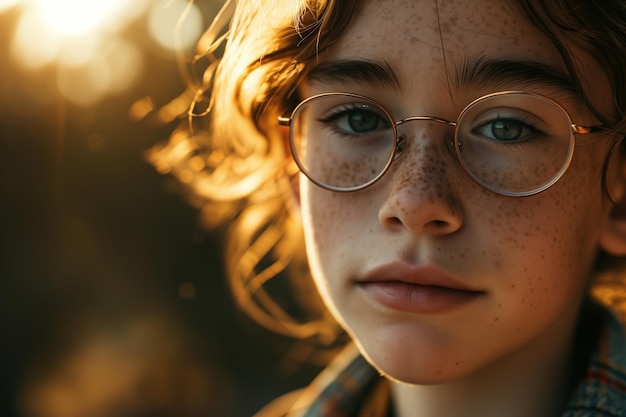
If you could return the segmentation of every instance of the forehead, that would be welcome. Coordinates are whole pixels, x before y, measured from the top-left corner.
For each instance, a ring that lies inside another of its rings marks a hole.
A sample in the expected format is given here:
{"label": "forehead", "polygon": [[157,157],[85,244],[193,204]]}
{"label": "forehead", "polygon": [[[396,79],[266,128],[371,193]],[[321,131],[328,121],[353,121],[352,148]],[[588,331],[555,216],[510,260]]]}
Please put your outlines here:
{"label": "forehead", "polygon": [[508,0],[472,0],[468,1],[434,0],[367,0],[362,4],[346,34],[340,42],[340,47],[345,50],[361,50],[369,45],[364,45],[363,40],[368,38],[371,48],[383,46],[392,54],[404,57],[420,52],[442,53],[445,49],[446,54],[454,55],[480,49],[487,55],[518,54],[547,59],[555,59],[555,49],[526,19]]}
{"label": "forehead", "polygon": [[[590,123],[593,118],[583,104],[586,100],[603,113],[610,114],[613,93],[606,73],[597,61],[568,39],[565,43],[577,68],[576,78],[584,90],[585,100],[576,89],[556,46],[539,31],[516,6],[516,0],[366,0],[360,3],[351,22],[333,46],[320,55],[317,67],[340,61],[369,61],[381,64],[392,72],[395,85],[408,96],[414,95],[441,97],[441,91],[448,91],[454,106],[482,94],[511,89],[530,91],[549,96],[572,110]],[[342,77],[336,78],[341,82],[355,78],[344,69]],[[322,87],[322,91],[348,87],[335,85]],[[476,74],[467,75],[477,68],[478,80],[470,79]],[[497,64],[483,66],[484,62]],[[330,78],[323,76],[325,82]]]}
{"label": "forehead", "polygon": [[330,53],[338,57],[354,55],[363,57],[382,58],[391,63],[395,63],[398,68],[410,67],[408,72],[432,68],[448,59],[459,60],[477,55],[489,58],[517,58],[543,62],[555,66],[561,66],[558,54],[554,47],[507,0],[470,0],[462,1],[440,0],[366,0],[359,8],[351,24]]}
{"label": "forehead", "polygon": [[[320,57],[320,64],[344,61],[369,61],[379,63],[390,70],[398,88],[407,95],[441,94],[442,88],[452,93],[467,92],[466,100],[476,93],[474,86],[483,82],[475,77],[467,84],[467,73],[474,71],[478,63],[486,61],[502,61],[539,63],[549,69],[546,73],[563,79],[567,78],[562,64],[557,51],[507,0],[468,0],[464,1],[436,0],[367,0],[361,3],[350,24],[336,43]],[[538,70],[509,65],[505,67],[496,66],[497,71],[489,70],[489,74],[500,72],[499,79],[515,78],[519,79],[532,77],[532,73],[544,72],[542,67]],[[491,84],[483,87],[483,93],[489,93],[499,89],[526,89],[527,83],[494,83],[489,75]]]}

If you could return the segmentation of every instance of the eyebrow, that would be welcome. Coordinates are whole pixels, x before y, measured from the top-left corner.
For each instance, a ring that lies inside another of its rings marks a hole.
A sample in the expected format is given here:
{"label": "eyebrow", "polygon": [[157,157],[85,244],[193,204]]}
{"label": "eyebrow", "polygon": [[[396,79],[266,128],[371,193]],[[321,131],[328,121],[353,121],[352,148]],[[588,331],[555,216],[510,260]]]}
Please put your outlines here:
{"label": "eyebrow", "polygon": [[[533,86],[556,88],[577,96],[577,90],[574,82],[561,70],[553,66],[536,61],[526,61],[510,59],[491,59],[483,57],[473,59],[466,58],[452,77],[453,87],[459,91],[465,88],[477,87],[482,88],[491,87],[495,89],[504,89],[525,88]],[[362,60],[335,60],[321,63],[311,70],[308,77],[311,82],[316,82],[334,84],[342,84],[349,83],[370,85],[374,87],[390,87],[401,91],[401,83],[392,68],[386,61]]]}
{"label": "eyebrow", "polygon": [[342,83],[364,84],[376,87],[389,87],[400,90],[400,83],[398,78],[389,64],[385,61],[379,62],[368,60],[338,60],[334,61],[322,62],[309,72],[308,78],[311,82]]}
{"label": "eyebrow", "polygon": [[465,59],[461,67],[456,73],[455,83],[454,87],[458,89],[473,87],[481,87],[492,86],[502,88],[524,87],[537,86],[557,88],[576,95],[577,90],[573,81],[563,71],[550,65],[535,61],[524,61],[508,59],[490,59],[481,57],[476,59]]}

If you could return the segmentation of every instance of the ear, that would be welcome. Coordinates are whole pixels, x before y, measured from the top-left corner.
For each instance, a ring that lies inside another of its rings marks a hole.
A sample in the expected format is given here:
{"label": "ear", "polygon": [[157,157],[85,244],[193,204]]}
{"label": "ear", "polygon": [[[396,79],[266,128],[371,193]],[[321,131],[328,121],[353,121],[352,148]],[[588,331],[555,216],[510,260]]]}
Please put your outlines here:
{"label": "ear", "polygon": [[600,246],[608,253],[615,256],[626,256],[626,198],[622,197],[621,201],[614,207],[612,209],[608,220],[601,235]]}
{"label": "ear", "polygon": [[626,162],[621,155],[623,153],[618,145],[612,154],[607,173],[607,185],[609,194],[611,197],[611,206],[609,216],[601,235],[600,242],[600,247],[609,254],[616,256],[626,256]]}

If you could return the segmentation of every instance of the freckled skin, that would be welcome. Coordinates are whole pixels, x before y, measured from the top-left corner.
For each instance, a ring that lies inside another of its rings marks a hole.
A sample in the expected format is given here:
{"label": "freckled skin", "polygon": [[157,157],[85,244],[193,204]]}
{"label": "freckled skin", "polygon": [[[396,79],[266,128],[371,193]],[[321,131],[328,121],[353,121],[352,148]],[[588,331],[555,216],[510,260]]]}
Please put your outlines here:
{"label": "freckled skin", "polygon": [[[419,384],[442,383],[471,376],[531,349],[548,354],[569,343],[602,234],[607,227],[609,206],[603,199],[599,174],[607,148],[602,140],[595,146],[579,146],[567,174],[554,186],[541,194],[523,198],[504,197],[484,189],[471,180],[445,145],[446,127],[426,122],[410,122],[401,127],[408,138],[407,148],[378,183],[355,193],[335,193],[317,187],[303,177],[300,186],[305,235],[313,276],[328,306],[376,367],[393,379]],[[439,25],[433,1],[366,1],[363,11],[353,22],[339,42],[319,59],[374,59],[388,62],[402,82],[402,94],[391,91],[380,93],[402,115],[439,115],[453,119],[475,92],[449,92],[445,72],[466,57],[495,56],[539,60],[559,67],[558,55],[546,40],[501,1],[439,1]],[[441,314],[420,315],[390,310],[365,299],[352,282],[377,266],[398,260],[436,265],[450,271],[468,285],[486,292],[484,297],[462,308]],[[585,110],[571,105],[566,108],[578,123],[591,123]],[[599,83],[595,88],[608,96],[608,86]],[[311,94],[323,93],[311,87]]]}

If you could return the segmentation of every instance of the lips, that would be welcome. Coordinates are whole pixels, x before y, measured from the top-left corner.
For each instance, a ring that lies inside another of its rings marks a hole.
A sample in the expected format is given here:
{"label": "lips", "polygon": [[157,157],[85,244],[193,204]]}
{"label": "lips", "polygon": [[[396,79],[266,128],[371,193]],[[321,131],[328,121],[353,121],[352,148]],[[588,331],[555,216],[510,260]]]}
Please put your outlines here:
{"label": "lips", "polygon": [[446,270],[432,265],[420,264],[411,264],[403,262],[393,262],[371,270],[361,278],[355,281],[357,288],[362,291],[367,298],[390,309],[404,311],[419,314],[431,314],[442,313],[458,309],[483,297],[485,292],[467,285]]}

